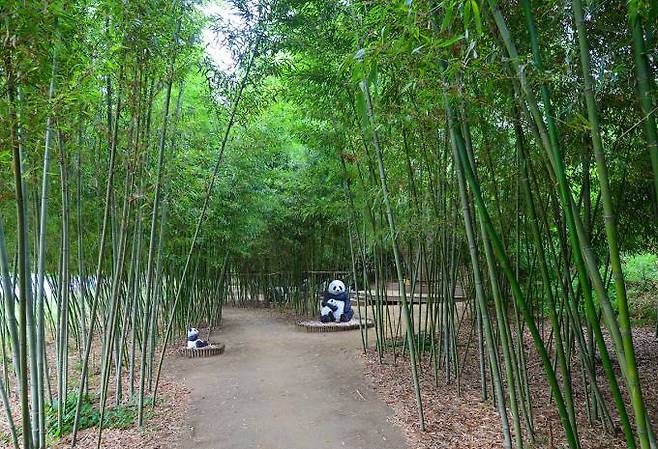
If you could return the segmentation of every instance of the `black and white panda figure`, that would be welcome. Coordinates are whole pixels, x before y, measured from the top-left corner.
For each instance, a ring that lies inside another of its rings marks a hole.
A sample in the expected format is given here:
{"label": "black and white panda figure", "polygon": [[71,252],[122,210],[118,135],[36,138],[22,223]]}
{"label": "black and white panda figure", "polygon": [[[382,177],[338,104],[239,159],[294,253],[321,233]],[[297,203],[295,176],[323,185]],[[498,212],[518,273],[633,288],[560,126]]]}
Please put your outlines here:
{"label": "black and white panda figure", "polygon": [[353,317],[353,311],[350,298],[344,283],[339,280],[332,280],[324,294],[322,304],[320,320],[322,323],[335,322],[349,322]]}
{"label": "black and white panda figure", "polygon": [[199,339],[199,331],[195,328],[189,328],[187,334],[187,349],[193,349],[202,348],[208,346],[209,342]]}
{"label": "black and white panda figure", "polygon": [[343,314],[345,305],[343,302],[333,298],[331,298],[326,301],[326,305],[322,307],[321,312],[321,321],[326,322],[322,320],[324,319],[328,322],[340,322]]}

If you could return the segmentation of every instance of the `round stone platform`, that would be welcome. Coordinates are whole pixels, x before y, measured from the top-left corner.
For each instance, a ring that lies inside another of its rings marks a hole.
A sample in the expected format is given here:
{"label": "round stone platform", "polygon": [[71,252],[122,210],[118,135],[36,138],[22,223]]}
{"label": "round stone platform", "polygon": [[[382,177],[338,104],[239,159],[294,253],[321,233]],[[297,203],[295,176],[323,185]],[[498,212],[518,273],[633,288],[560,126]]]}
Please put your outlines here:
{"label": "round stone platform", "polygon": [[323,323],[318,320],[301,320],[297,322],[297,325],[303,328],[308,332],[329,332],[346,331],[358,329],[363,326],[365,326],[369,328],[374,327],[374,322],[370,319],[364,319],[354,318],[347,322],[335,322]]}
{"label": "round stone platform", "polygon": [[219,344],[212,344],[208,346],[201,348],[180,348],[178,351],[179,355],[189,358],[193,358],[208,357],[219,355],[225,352],[225,345],[222,343]]}

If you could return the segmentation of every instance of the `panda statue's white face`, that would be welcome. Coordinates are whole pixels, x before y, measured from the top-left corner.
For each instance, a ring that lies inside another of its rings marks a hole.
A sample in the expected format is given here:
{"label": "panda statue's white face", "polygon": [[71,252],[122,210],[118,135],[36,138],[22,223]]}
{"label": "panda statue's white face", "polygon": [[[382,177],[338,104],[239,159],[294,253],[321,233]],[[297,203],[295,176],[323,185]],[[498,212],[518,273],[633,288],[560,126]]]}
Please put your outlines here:
{"label": "panda statue's white face", "polygon": [[342,281],[338,280],[334,280],[329,284],[328,291],[331,294],[337,295],[343,293],[346,289],[345,285]]}
{"label": "panda statue's white face", "polygon": [[193,341],[197,340],[199,335],[199,331],[195,328],[189,328],[188,331],[187,335],[188,337],[188,341]]}
{"label": "panda statue's white face", "polygon": [[199,332],[197,328],[190,327],[187,332],[188,339],[187,344],[187,349],[195,349],[204,348],[210,344],[206,341],[199,339]]}

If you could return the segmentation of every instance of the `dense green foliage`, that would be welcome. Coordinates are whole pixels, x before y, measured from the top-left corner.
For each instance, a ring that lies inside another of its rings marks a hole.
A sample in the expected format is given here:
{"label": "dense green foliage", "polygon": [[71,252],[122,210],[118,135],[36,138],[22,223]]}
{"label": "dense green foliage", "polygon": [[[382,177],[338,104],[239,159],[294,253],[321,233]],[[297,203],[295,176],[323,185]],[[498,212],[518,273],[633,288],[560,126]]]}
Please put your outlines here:
{"label": "dense green foliage", "polygon": [[[62,421],[62,426],[58,428],[58,414],[59,404],[56,400],[46,408],[46,415],[49,431],[52,437],[57,438],[71,432],[74,424],[75,412],[78,399],[76,395],[69,395],[64,406],[64,413]],[[122,405],[109,408],[104,418],[104,427],[112,429],[125,429],[130,427],[134,422],[136,415],[136,404],[130,404],[128,405]],[[89,395],[85,395],[82,402],[79,429],[81,430],[98,426],[100,419],[100,412],[94,406],[92,399]]]}
{"label": "dense green foliage", "polygon": [[[148,395],[156,402],[165,344],[191,324],[217,325],[224,302],[275,302],[314,315],[321,283],[340,271],[375,320],[375,349],[381,359],[408,355],[421,429],[425,426],[418,371],[431,364],[436,384],[459,382],[466,354],[460,354],[462,321],[476,340],[482,398],[495,402],[506,448],[534,445],[548,429],[535,428],[532,395],[525,365],[531,360],[542,365],[562,425],[561,443],[578,449],[584,421],[626,440],[627,447],[656,448],[652,427],[657,408],[645,403],[630,322],[655,323],[658,233],[658,134],[656,130],[658,3],[635,0],[626,3],[468,0],[226,0],[218,17],[205,15],[204,3],[184,0],[60,0],[51,2],[8,0],[0,5],[0,237],[3,372],[0,393],[15,392],[20,397],[20,423],[10,423],[14,446],[45,448],[49,438],[97,424],[143,422]],[[213,30],[226,53],[224,62],[211,59],[202,36]],[[101,375],[90,380],[88,365],[94,345],[100,348]],[[68,357],[78,357],[82,370],[73,395]],[[395,314],[385,305],[391,281],[400,287]],[[110,388],[117,393],[115,408],[106,409]],[[46,351],[54,351],[55,366],[45,367]],[[455,302],[456,289],[464,290],[465,305]],[[89,388],[98,390],[92,405],[85,397]],[[372,349],[363,330],[364,351]]]}

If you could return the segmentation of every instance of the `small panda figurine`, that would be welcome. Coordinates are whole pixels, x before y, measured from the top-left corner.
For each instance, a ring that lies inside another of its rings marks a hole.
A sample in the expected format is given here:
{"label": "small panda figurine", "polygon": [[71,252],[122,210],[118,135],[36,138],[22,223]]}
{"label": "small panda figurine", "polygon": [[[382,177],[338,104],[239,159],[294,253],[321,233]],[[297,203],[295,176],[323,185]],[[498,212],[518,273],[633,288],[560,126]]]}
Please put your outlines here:
{"label": "small panda figurine", "polygon": [[333,298],[331,298],[326,301],[327,305],[322,307],[321,312],[321,316],[331,317],[332,319],[327,321],[341,321],[341,317],[343,314],[345,305],[343,302]]}
{"label": "small panda figurine", "polygon": [[208,346],[208,342],[203,340],[199,339],[199,331],[195,328],[189,328],[187,334],[187,348],[190,349],[202,348]]}
{"label": "small panda figurine", "polygon": [[324,323],[331,322],[347,322],[351,320],[353,316],[353,312],[350,299],[344,283],[339,280],[333,280],[329,285],[324,295],[321,311],[320,321]]}

